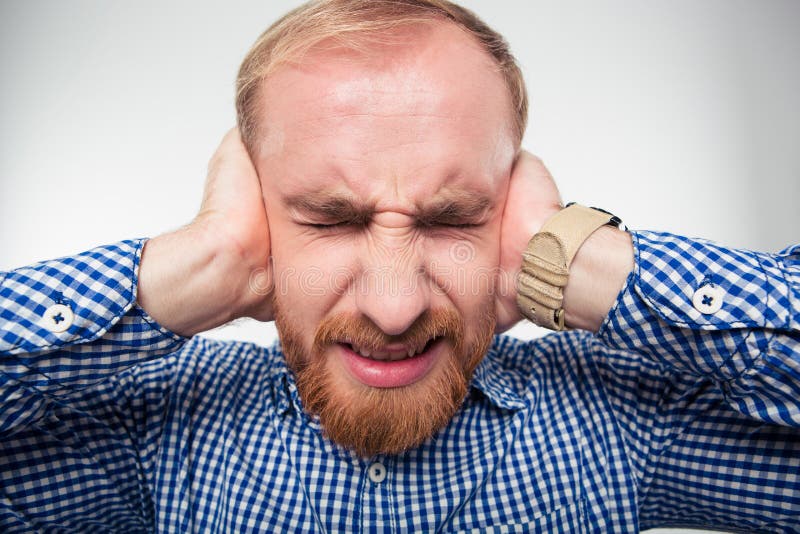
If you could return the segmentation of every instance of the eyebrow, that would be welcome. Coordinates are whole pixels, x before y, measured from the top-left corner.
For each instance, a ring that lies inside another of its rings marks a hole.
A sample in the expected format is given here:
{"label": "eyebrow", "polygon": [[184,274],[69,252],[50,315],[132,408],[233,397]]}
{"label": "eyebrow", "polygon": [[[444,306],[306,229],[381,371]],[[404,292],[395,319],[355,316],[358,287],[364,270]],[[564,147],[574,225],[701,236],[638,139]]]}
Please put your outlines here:
{"label": "eyebrow", "polygon": [[353,198],[348,196],[338,196],[330,193],[316,192],[289,196],[284,198],[284,204],[290,210],[310,218],[317,220],[341,222],[365,222],[369,220],[373,210],[371,206],[357,204]]}
{"label": "eyebrow", "polygon": [[466,191],[449,192],[447,196],[435,199],[426,204],[418,205],[418,213],[417,217],[420,224],[424,226],[430,226],[442,224],[447,225],[454,225],[481,222],[493,205],[492,199],[482,194]]}
{"label": "eyebrow", "polygon": [[[450,225],[481,222],[493,205],[492,199],[482,194],[468,191],[455,191],[426,202],[417,204],[415,217],[421,226]],[[360,204],[348,195],[339,195],[323,192],[312,192],[284,197],[284,204],[290,210],[312,220],[343,222],[366,223],[371,219],[374,213],[374,205]]]}

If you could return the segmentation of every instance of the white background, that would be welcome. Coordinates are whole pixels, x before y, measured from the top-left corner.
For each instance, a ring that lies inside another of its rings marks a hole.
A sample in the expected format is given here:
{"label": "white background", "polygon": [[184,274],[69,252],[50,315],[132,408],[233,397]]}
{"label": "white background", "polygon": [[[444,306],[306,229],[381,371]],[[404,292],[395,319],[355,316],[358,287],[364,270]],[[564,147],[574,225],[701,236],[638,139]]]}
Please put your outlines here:
{"label": "white background", "polygon": [[[800,239],[800,30],[800,2],[719,0],[550,2],[473,0],[464,2],[508,38],[527,76],[531,103],[530,127],[524,145],[542,157],[560,184],[564,199],[605,207],[622,216],[631,228],[664,230],[716,239],[729,245],[773,251]],[[199,204],[206,163],[223,133],[234,124],[233,91],[238,64],[259,32],[298,1],[164,2],[3,0],[0,9],[0,270],[126,238],[152,236],[190,221]],[[275,336],[271,325],[244,323],[214,333],[268,343]],[[539,334],[526,326],[514,331],[526,337]]]}

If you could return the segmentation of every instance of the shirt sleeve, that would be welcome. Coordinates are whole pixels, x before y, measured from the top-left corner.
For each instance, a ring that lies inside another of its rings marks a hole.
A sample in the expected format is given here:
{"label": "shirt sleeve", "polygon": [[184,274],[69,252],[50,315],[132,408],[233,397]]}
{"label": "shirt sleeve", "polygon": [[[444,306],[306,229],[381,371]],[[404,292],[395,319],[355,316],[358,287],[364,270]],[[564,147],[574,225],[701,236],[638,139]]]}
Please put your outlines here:
{"label": "shirt sleeve", "polygon": [[728,249],[708,241],[688,239],[662,233],[634,232],[635,268],[617,302],[601,328],[598,336],[609,347],[638,352],[660,365],[712,380],[720,386],[730,404],[739,412],[762,421],[784,425],[800,426],[800,245],[772,254]]}
{"label": "shirt sleeve", "polygon": [[800,391],[800,247],[796,246],[775,254],[730,249],[711,242],[652,232],[637,232],[633,234],[635,266],[596,339],[596,358],[637,485],[642,527],[693,525],[759,532],[791,532],[800,524]]}
{"label": "shirt sleeve", "polygon": [[178,350],[187,340],[159,326],[136,302],[138,268],[145,239],[138,239],[96,248],[74,256],[43,262],[0,274],[0,432],[36,419],[46,398],[55,399],[68,395],[72,391],[89,386],[135,365]]}

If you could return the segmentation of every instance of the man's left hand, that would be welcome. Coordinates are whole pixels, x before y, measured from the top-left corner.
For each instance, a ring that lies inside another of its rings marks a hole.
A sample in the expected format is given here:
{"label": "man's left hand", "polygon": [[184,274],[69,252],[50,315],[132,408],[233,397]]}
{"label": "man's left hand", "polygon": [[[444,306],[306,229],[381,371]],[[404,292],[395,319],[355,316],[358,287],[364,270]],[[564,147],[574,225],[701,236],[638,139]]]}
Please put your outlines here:
{"label": "man's left hand", "polygon": [[512,171],[501,224],[500,255],[501,278],[496,289],[497,333],[507,330],[523,318],[517,307],[516,300],[516,279],[522,265],[522,255],[530,239],[542,226],[547,219],[561,209],[561,198],[557,187],[550,173],[539,158],[523,150],[519,154]]}

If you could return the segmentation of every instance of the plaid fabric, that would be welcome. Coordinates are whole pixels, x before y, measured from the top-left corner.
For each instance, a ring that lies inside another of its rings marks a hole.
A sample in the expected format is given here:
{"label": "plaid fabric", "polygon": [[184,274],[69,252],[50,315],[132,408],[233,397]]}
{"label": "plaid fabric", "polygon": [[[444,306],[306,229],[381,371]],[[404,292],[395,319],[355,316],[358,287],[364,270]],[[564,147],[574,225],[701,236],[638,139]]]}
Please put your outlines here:
{"label": "plaid fabric", "polygon": [[[155,324],[135,303],[136,274],[142,241],[130,241],[0,275],[0,489],[0,532],[484,532],[632,532],[656,526],[696,526],[746,532],[800,532],[800,247],[774,255],[724,249],[711,243],[662,234],[635,232],[636,267],[598,335],[570,331],[527,342],[498,336],[476,372],[470,393],[452,422],[429,442],[400,456],[360,458],[326,440],[302,407],[279,346],[264,348],[250,344],[179,338]],[[76,318],[69,330],[55,334],[43,327],[39,317],[53,303],[69,304]],[[713,283],[725,302],[717,313],[703,314],[693,304],[694,292]],[[379,461],[388,471],[384,480],[369,477],[369,467]]]}

